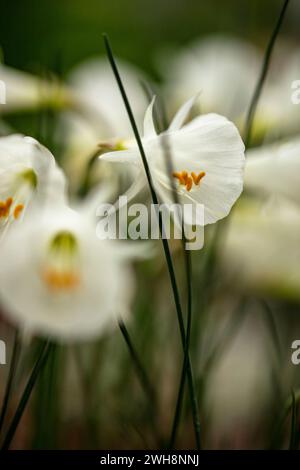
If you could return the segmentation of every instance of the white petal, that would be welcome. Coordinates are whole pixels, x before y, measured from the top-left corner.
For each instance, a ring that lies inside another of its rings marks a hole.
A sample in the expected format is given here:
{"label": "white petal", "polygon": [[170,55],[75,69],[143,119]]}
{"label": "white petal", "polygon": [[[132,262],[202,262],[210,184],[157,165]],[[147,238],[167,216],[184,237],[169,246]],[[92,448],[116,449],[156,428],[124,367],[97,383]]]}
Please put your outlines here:
{"label": "white petal", "polygon": [[232,206],[240,195],[243,188],[243,172],[245,159],[244,154],[244,145],[235,125],[222,116],[212,114],[196,118],[178,132],[170,134],[170,142],[173,160],[173,166],[175,171],[199,172],[204,171],[206,174],[199,186],[194,186],[190,192],[184,190],[181,197],[182,203],[200,203],[205,205],[205,224],[213,223],[228,215]]}
{"label": "white petal", "polygon": [[110,184],[106,183],[102,183],[90,191],[83,201],[79,202],[78,206],[81,212],[91,218],[95,216],[97,207],[102,203],[107,203],[113,196],[116,192],[117,186],[116,182],[112,181]]}
{"label": "white petal", "polygon": [[113,207],[110,211],[109,210],[107,215],[109,216],[113,214],[117,211],[121,209],[129,202],[139,193],[140,193],[145,186],[145,177],[142,171],[137,174],[137,175],[136,179],[125,193],[120,197],[117,200],[113,205]]}
{"label": "white petal", "polygon": [[280,204],[264,206],[253,198],[247,200],[234,210],[228,229],[225,242],[220,248],[220,258],[223,268],[234,284],[239,285],[246,289],[253,288],[261,294],[262,292],[299,301],[300,285],[300,273],[299,269],[300,257],[299,235],[300,227],[300,213],[298,207],[286,199],[281,199]]}
{"label": "white petal", "polygon": [[140,157],[139,152],[135,149],[131,149],[127,150],[122,150],[110,152],[105,153],[99,156],[100,159],[103,160],[111,162],[116,162],[136,164],[140,163]]}
{"label": "white petal", "polygon": [[169,53],[163,60],[162,67],[164,73],[167,92],[171,98],[171,104],[177,104],[186,100],[191,96],[201,90],[200,110],[204,113],[215,111],[237,121],[247,109],[259,73],[261,61],[260,53],[251,44],[229,36],[221,35],[215,35],[200,39],[189,44],[181,50],[176,49],[173,54]]}
{"label": "white petal", "polygon": [[16,134],[9,136],[0,138],[0,170],[10,169],[14,171],[30,168],[36,173],[38,182],[36,191],[33,197],[33,204],[64,203],[66,200],[66,180],[62,171],[57,165],[53,156],[50,151],[33,138]]}
{"label": "white petal", "polygon": [[[132,136],[132,130],[125,107],[112,73],[111,68],[106,59],[98,59],[92,58],[81,64],[71,73],[70,81],[76,101],[82,111],[93,128],[98,130],[98,138],[107,139],[115,137],[122,137],[127,138]],[[147,104],[146,96],[139,84],[140,81],[147,81],[147,79],[139,69],[124,61],[118,59],[118,64],[122,79],[138,125],[139,131],[141,131],[144,114]]]}
{"label": "white petal", "polygon": [[151,101],[146,111],[144,119],[144,138],[151,138],[156,136],[157,135],[153,119],[153,109],[155,101],[155,96],[154,96]]}
{"label": "white petal", "polygon": [[245,186],[251,190],[253,190],[268,194],[286,197],[299,204],[300,200],[300,139],[296,138],[289,141],[277,144],[266,146],[258,149],[248,150],[245,171]]}
{"label": "white petal", "polygon": [[188,116],[197,99],[198,99],[199,94],[198,94],[193,97],[189,99],[186,103],[185,102],[177,112],[170,125],[168,129],[170,131],[175,131],[180,129],[184,123]]}

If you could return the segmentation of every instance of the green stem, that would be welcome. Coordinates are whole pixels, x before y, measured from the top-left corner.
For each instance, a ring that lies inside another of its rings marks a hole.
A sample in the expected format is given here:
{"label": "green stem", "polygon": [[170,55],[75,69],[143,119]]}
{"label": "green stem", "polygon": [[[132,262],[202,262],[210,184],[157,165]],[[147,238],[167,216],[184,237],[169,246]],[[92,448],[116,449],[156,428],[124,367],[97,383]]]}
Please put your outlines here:
{"label": "green stem", "polygon": [[96,449],[99,444],[98,439],[98,428],[97,423],[95,419],[94,400],[92,398],[91,387],[93,383],[91,380],[91,378],[87,372],[82,359],[82,355],[80,350],[80,346],[74,346],[73,351],[75,358],[75,362],[78,370],[79,378],[81,383],[83,403],[84,407],[84,416],[86,421],[87,439],[87,444],[93,448]]}
{"label": "green stem", "polygon": [[119,322],[119,327],[124,339],[129,351],[131,357],[135,366],[136,370],[142,386],[145,392],[149,399],[152,403],[156,401],[155,392],[151,384],[146,372],[144,368],[134,347],[128,331],[123,321],[121,319]]}
{"label": "green stem", "polygon": [[11,392],[16,371],[19,356],[21,347],[18,331],[15,332],[13,349],[11,363],[7,383],[3,401],[0,418],[0,435],[4,423],[9,402]]}
{"label": "green stem", "polygon": [[[186,242],[184,221],[182,216],[181,224],[182,236],[182,246],[184,255],[187,293],[187,322],[183,364],[174,417],[169,445],[169,448],[173,448],[175,443],[177,431],[179,423],[184,393],[185,383],[189,365],[189,354],[191,337],[192,321],[192,262],[190,253],[186,248]],[[196,435],[196,440],[197,448],[200,449],[200,428],[198,402],[196,396],[194,380],[192,385],[194,392],[191,396],[191,402],[193,413],[193,418]],[[164,154],[167,174],[173,174],[173,161],[167,134],[162,137],[162,146]],[[170,182],[171,185],[174,203],[178,208],[179,204],[179,198],[172,178]]]}
{"label": "green stem", "polygon": [[119,320],[119,327],[129,351],[132,360],[142,387],[145,393],[148,398],[152,410],[151,417],[151,424],[158,443],[161,444],[162,440],[157,422],[157,402],[156,395],[155,391],[141,362],[138,354],[134,346],[126,326],[122,320]]}
{"label": "green stem", "polygon": [[27,404],[37,380],[38,376],[45,364],[51,350],[51,343],[48,341],[46,341],[43,346],[38,357],[23,393],[13,418],[12,419],[0,450],[7,450],[9,447],[14,436],[19,423],[22,417]]}
{"label": "green stem", "polygon": [[270,62],[275,43],[281,27],[289,1],[290,0],[285,0],[284,2],[277,21],[269,42],[267,47],[262,66],[261,72],[257,83],[254,92],[247,115],[246,121],[245,132],[245,145],[247,149],[251,139],[251,135],[255,114],[260,96],[263,88],[269,67]]}
{"label": "green stem", "polygon": [[291,424],[290,437],[289,450],[293,450],[297,447],[295,447],[297,428],[297,406],[295,396],[293,389],[291,393],[292,399],[292,409]]}
{"label": "green stem", "polygon": [[[110,44],[107,36],[103,34],[107,55],[109,60],[122,96],[140,153],[145,171],[153,203],[158,206],[158,199],[155,191],[152,177],[147,160],[143,146],[133,114],[131,107],[129,102],[117,67],[114,58]],[[177,283],[171,255],[167,239],[162,236],[163,230],[162,218],[160,213],[158,210],[159,225],[162,242],[169,273],[174,299],[183,350],[185,352],[186,337],[183,317]],[[197,448],[200,449],[200,429],[198,412],[195,416],[195,412],[197,409],[197,404],[194,381],[190,358],[188,354],[187,365],[187,371],[190,397],[193,404],[193,416],[194,426]]]}

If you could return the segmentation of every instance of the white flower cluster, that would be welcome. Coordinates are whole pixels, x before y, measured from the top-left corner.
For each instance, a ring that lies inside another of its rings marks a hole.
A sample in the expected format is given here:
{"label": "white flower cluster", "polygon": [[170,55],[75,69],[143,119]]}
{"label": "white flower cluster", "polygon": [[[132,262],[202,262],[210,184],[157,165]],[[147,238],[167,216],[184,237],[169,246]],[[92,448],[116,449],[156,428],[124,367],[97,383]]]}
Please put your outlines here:
{"label": "white flower cluster", "polygon": [[[96,204],[108,201],[101,188],[108,186],[131,199],[148,186],[145,171],[118,89],[107,64],[96,60],[84,65],[72,74],[68,86],[50,85],[28,75],[0,66],[0,78],[6,82],[7,104],[0,109],[5,113],[28,107],[34,108],[46,104],[63,110],[59,125],[61,135],[67,143],[61,171],[52,153],[34,139],[7,132],[7,136],[0,138],[0,299],[2,310],[26,332],[67,340],[85,339],[100,334],[115,323],[118,317],[129,313],[134,293],[134,277],[130,264],[135,252],[124,243],[98,239],[96,235]],[[254,48],[235,40],[220,38],[196,44],[169,61],[166,95],[169,113],[177,104],[198,93],[198,98],[188,99],[180,108],[166,130],[158,134],[153,117],[154,99],[146,110],[145,97],[139,83],[140,73],[128,64],[121,63],[120,69],[139,127],[155,190],[161,202],[172,203],[174,186],[180,204],[204,204],[204,224],[212,224],[227,216],[242,192],[244,183],[245,149],[239,131],[258,73],[260,57]],[[280,198],[280,205],[299,203],[299,140],[296,136],[288,142],[249,150],[245,172],[245,187],[250,192]],[[249,202],[239,210],[229,229],[228,240],[222,254],[227,269],[247,264],[252,277],[256,276],[256,267],[260,265],[260,250],[270,250],[277,239],[280,247],[281,236],[268,238],[266,226],[274,227],[274,218],[261,216],[261,207]],[[258,115],[254,123],[254,135],[262,128],[277,131],[281,113],[290,114],[282,104],[270,108],[272,90],[281,88],[273,83],[262,97]],[[99,183],[92,198],[87,197],[74,207],[66,193],[76,191],[91,157],[99,158],[89,178]],[[298,214],[283,207],[276,215],[293,227],[292,219],[298,224]],[[163,142],[167,142],[172,158],[172,173],[167,169]],[[295,68],[295,62],[283,77],[286,82]],[[247,255],[243,249],[245,237],[251,246]],[[189,116],[198,104],[202,114]],[[185,218],[185,226],[191,226],[194,222]],[[251,243],[258,247],[254,257]],[[253,241],[254,237],[260,237],[260,243]],[[253,217],[258,223],[252,225]],[[287,108],[292,105],[289,98]]]}

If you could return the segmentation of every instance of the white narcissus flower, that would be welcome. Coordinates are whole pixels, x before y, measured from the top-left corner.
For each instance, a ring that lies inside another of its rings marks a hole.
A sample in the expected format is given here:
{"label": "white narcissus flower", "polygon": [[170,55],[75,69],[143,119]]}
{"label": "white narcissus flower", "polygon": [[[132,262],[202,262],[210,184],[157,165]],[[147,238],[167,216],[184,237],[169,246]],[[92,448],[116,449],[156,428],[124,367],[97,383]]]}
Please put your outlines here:
{"label": "white narcissus flower", "polygon": [[[162,202],[174,203],[172,179],[176,187],[180,203],[194,206],[198,204],[204,204],[204,225],[213,223],[228,215],[232,206],[241,194],[243,187],[244,145],[236,127],[224,117],[216,114],[210,114],[197,117],[187,124],[183,125],[194,102],[194,98],[184,104],[175,116],[167,131],[160,135],[156,134],[152,113],[154,99],[147,110],[144,120],[144,129],[143,144],[152,176],[155,189]],[[128,192],[131,198],[147,184],[140,154],[135,141],[124,141],[123,146],[127,149],[103,154],[100,158],[112,162],[124,162],[135,165],[141,170],[135,182]],[[162,142],[162,138],[166,139],[172,155],[173,174],[167,174],[165,154]],[[198,220],[198,215],[194,213],[193,220],[185,219],[185,225],[203,225],[203,219]]]}
{"label": "white narcissus flower", "polygon": [[300,110],[299,105],[299,87],[300,67],[299,50],[293,43],[282,41],[276,45],[264,87],[261,94],[258,104],[256,114],[260,121],[264,121],[269,123],[270,135],[266,134],[269,139],[279,139],[286,135],[297,134],[299,131]]}
{"label": "white narcissus flower", "polygon": [[162,61],[162,67],[166,82],[167,93],[172,102],[176,105],[185,101],[194,94],[200,92],[199,106],[202,113],[215,112],[225,115],[236,122],[240,123],[249,105],[260,69],[260,55],[253,45],[236,38],[218,35],[198,40],[188,45],[180,51],[175,53],[173,57],[169,54]]}
{"label": "white narcissus flower", "polygon": [[0,64],[0,80],[4,83],[5,105],[0,107],[0,113],[7,113],[33,109],[34,110],[44,106],[56,108],[62,108],[71,104],[71,96],[67,89],[59,83],[55,81],[48,81],[40,78],[29,73]]}
{"label": "white narcissus flower", "polygon": [[44,147],[38,143],[34,138],[17,135],[13,135],[0,138],[0,235],[1,239],[8,228],[17,221],[23,218],[28,209],[32,210],[36,206],[43,206],[60,201],[61,202],[65,200],[65,188],[66,184],[64,175],[58,167],[52,154]]}
{"label": "white narcissus flower", "polygon": [[274,196],[283,196],[299,204],[300,202],[300,138],[295,138],[288,141],[252,149],[247,152],[247,156],[245,170],[245,181],[244,179],[245,188]]}
{"label": "white narcissus flower", "polygon": [[4,312],[28,334],[43,335],[64,341],[85,340],[98,335],[116,323],[117,318],[128,313],[129,307],[133,292],[133,276],[128,264],[129,255],[128,248],[109,240],[101,240],[96,237],[95,223],[89,212],[85,210],[76,211],[62,205],[43,211],[38,211],[22,224],[19,230],[13,230],[10,237],[5,238],[1,251],[0,282],[0,298]]}
{"label": "white narcissus flower", "polygon": [[300,286],[300,247],[299,243],[300,223],[300,212],[297,206],[285,199],[278,199],[276,202],[265,204],[247,199],[234,210],[226,234],[225,238],[219,253],[222,267],[231,284],[242,289],[252,290],[261,294],[267,294],[275,297],[299,300]]}
{"label": "white narcissus flower", "polygon": [[[73,119],[73,125],[84,126],[84,124],[90,126],[90,137],[94,134],[99,141],[105,139],[117,137],[126,137],[132,134],[131,126],[118,89],[116,88],[109,62],[105,59],[90,59],[76,68],[70,73],[69,82],[78,112],[77,117],[77,124]],[[143,115],[147,100],[144,92],[139,83],[146,78],[139,69],[128,63],[120,60],[120,68],[128,95],[139,124],[142,124]]]}
{"label": "white narcissus flower", "polygon": [[[71,187],[75,187],[79,184],[87,164],[92,155],[102,142],[112,139],[132,136],[131,126],[118,89],[116,88],[115,83],[109,62],[105,59],[90,59],[74,68],[69,77],[69,86],[75,105],[73,110],[63,113],[59,124],[59,128],[63,138],[66,143],[64,157],[66,170],[70,178]],[[128,63],[120,60],[120,68],[129,97],[140,127],[142,127],[144,112],[147,102],[145,94],[140,84],[141,81],[148,81],[139,69]],[[95,180],[103,180],[114,179],[114,175],[119,176],[119,172],[108,163],[96,166],[93,173]]]}

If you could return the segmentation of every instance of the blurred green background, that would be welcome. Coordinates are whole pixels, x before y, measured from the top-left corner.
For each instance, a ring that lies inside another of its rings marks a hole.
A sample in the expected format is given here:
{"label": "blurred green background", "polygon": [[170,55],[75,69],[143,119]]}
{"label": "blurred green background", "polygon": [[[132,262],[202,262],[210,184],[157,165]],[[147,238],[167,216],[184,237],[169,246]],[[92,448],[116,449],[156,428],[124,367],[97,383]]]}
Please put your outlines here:
{"label": "blurred green background", "polygon": [[[6,64],[30,71],[35,71],[41,67],[56,70],[63,74],[77,63],[88,57],[103,53],[102,32],[107,32],[111,38],[116,54],[135,63],[156,76],[155,57],[157,50],[163,47],[181,45],[196,37],[210,33],[223,32],[247,38],[258,44],[263,46],[270,34],[276,20],[282,1],[278,0],[212,0],[208,1],[190,0],[27,0],[20,1],[0,0],[0,41]],[[299,35],[297,2],[292,3],[284,28],[291,35]]]}

